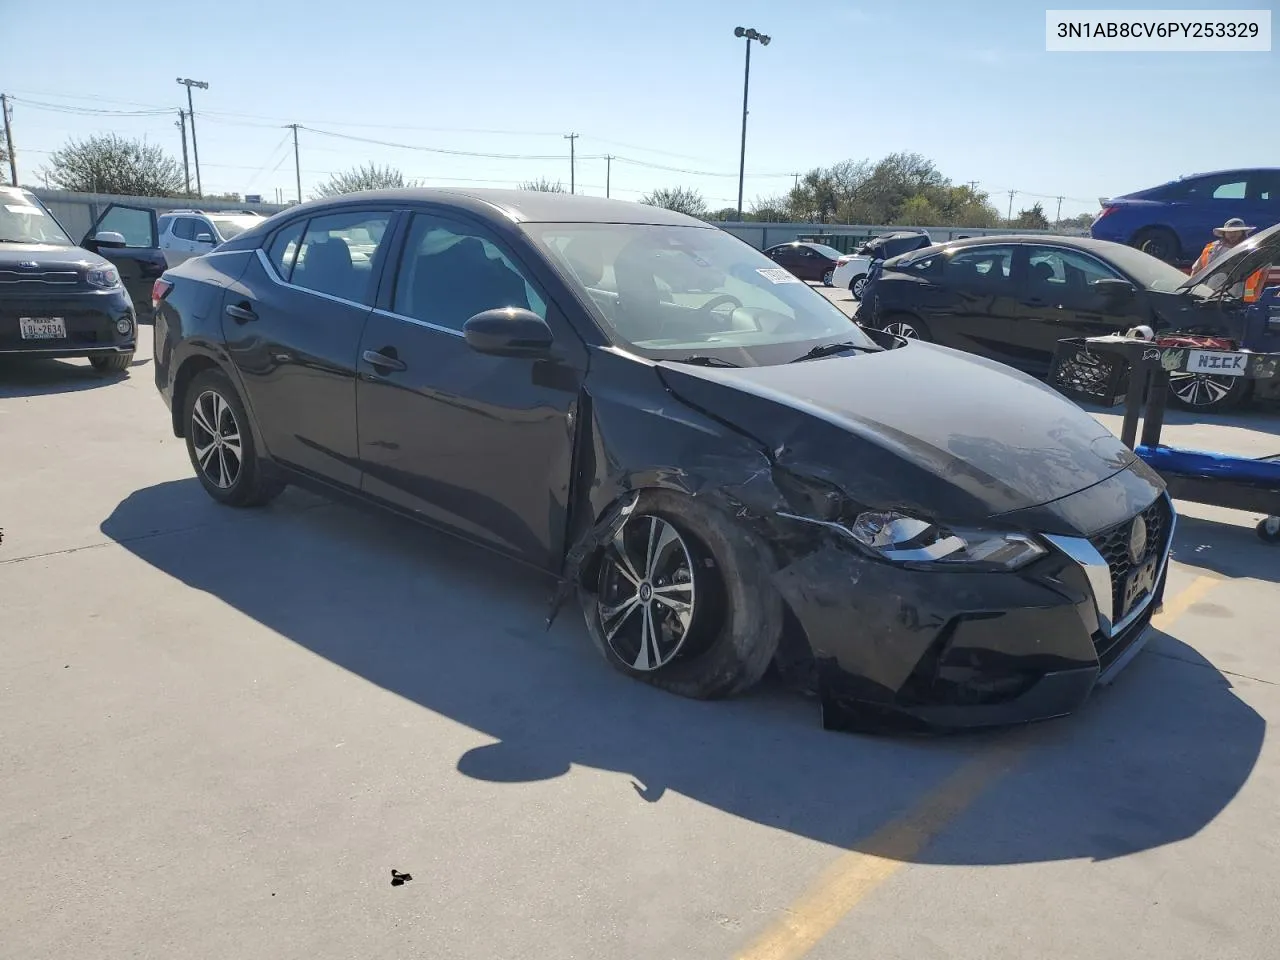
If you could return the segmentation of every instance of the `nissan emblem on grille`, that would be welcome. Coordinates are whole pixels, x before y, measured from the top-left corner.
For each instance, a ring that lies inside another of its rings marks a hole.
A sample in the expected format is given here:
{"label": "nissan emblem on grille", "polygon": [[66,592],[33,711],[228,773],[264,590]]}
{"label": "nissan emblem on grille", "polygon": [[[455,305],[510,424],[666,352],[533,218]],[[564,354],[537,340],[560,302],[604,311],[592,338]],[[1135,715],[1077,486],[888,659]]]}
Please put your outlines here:
{"label": "nissan emblem on grille", "polygon": [[35,261],[19,261],[18,266],[24,269],[36,269],[40,265]]}
{"label": "nissan emblem on grille", "polygon": [[1144,518],[1140,515],[1134,519],[1131,529],[1128,542],[1128,551],[1131,562],[1138,565],[1145,556],[1147,550],[1148,538],[1147,526]]}

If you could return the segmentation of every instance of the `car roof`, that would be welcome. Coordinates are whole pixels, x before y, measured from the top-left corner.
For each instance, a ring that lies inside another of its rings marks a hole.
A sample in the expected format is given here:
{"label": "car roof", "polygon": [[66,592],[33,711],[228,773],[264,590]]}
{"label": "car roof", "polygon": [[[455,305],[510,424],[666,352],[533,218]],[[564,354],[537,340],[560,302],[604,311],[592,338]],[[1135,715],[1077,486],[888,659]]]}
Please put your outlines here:
{"label": "car roof", "polygon": [[[1119,245],[1113,242],[1084,237],[1032,234],[1001,234],[995,235],[969,237],[934,244],[930,249],[944,249],[963,248],[993,244],[1030,243],[1070,247],[1088,251],[1098,254],[1103,254]],[[921,251],[910,251],[915,254]]]}
{"label": "car roof", "polygon": [[429,188],[399,188],[365,191],[307,202],[287,208],[291,214],[336,209],[359,203],[392,203],[431,202],[460,208],[484,218],[502,218],[516,223],[533,222],[621,223],[632,224],[714,227],[694,217],[641,203],[562,193],[495,189]]}

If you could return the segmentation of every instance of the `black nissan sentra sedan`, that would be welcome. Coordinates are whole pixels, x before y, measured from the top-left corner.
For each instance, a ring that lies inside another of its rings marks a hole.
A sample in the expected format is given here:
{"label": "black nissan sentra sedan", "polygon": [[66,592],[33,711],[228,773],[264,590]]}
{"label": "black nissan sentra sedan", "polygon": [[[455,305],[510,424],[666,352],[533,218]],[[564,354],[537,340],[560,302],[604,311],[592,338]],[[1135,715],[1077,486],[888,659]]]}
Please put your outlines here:
{"label": "black nissan sentra sedan", "polygon": [[136,315],[117,267],[101,256],[76,245],[40,200],[23,188],[0,186],[0,355],[36,358],[88,358],[95,369],[104,373],[118,373],[129,368],[136,348]]}
{"label": "black nissan sentra sedan", "polygon": [[1135,655],[1162,594],[1175,516],[1160,480],[1106,429],[1049,388],[1003,365],[924,342],[861,331],[826,299],[747,244],[699,220],[653,207],[577,196],[497,191],[390,190],[301,204],[163,275],[156,288],[155,377],[201,484],[216,501],[242,507],[266,504],[290,482],[355,496],[461,535],[548,572],[581,601],[591,637],[616,669],[681,695],[711,699],[752,687],[772,664],[820,694],[828,726],[943,728],[1031,721],[1070,713]]}

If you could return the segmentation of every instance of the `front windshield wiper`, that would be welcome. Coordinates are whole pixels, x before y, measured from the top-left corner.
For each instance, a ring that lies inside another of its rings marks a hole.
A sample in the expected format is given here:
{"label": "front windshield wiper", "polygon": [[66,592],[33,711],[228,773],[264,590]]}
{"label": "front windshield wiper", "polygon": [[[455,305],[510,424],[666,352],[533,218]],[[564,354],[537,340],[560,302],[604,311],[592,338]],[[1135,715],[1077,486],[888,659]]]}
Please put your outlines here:
{"label": "front windshield wiper", "polygon": [[819,358],[850,350],[854,350],[862,352],[878,352],[883,348],[848,342],[836,342],[816,345],[803,355],[788,362],[794,363]]}
{"label": "front windshield wiper", "polygon": [[704,355],[691,355],[686,357],[673,360],[672,362],[709,366],[722,367],[739,367],[740,365],[716,356]]}

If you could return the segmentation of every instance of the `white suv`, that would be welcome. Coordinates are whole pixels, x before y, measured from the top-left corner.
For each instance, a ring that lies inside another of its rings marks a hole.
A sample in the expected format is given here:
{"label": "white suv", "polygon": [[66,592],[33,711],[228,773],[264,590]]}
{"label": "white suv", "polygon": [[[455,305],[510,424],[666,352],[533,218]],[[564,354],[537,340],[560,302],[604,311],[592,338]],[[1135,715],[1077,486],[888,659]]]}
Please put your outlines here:
{"label": "white suv", "polygon": [[168,267],[173,267],[189,259],[209,252],[219,245],[261,222],[264,218],[258,213],[236,211],[210,212],[195,210],[173,210],[158,218],[157,225],[160,247]]}

